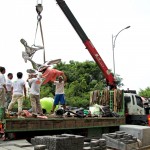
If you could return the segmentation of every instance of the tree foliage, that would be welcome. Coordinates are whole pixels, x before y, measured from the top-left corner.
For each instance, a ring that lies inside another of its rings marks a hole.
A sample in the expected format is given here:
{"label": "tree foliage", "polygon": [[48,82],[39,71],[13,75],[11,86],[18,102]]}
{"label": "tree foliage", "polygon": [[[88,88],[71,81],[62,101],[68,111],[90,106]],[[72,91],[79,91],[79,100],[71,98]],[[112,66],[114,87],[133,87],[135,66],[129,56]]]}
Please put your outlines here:
{"label": "tree foliage", "polygon": [[147,88],[143,90],[141,89],[140,88],[139,95],[146,98],[150,98],[150,87],[147,87]]}
{"label": "tree foliage", "polygon": [[[89,104],[90,95],[90,91],[96,90],[100,90],[104,89],[105,86],[106,88],[106,81],[104,77],[102,72],[95,62],[91,61],[80,62],[76,61],[71,61],[67,64],[63,62],[58,64],[53,68],[63,71],[67,77],[67,82],[65,88],[65,93],[67,105],[69,105],[79,107],[87,107]],[[41,98],[44,97],[52,96],[54,94],[55,88],[52,83],[49,83],[41,87]],[[120,79],[118,83],[119,84],[121,85],[122,78],[118,77]]]}

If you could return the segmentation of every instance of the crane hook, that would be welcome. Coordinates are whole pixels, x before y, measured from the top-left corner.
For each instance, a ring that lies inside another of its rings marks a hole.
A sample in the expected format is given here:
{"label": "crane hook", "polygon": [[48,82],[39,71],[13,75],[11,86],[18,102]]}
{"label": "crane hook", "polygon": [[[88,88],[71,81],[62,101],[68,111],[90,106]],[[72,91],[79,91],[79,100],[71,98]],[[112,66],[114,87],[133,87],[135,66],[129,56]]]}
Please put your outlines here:
{"label": "crane hook", "polygon": [[38,14],[39,15],[40,15],[43,9],[43,8],[42,4],[37,4],[36,6],[36,10]]}

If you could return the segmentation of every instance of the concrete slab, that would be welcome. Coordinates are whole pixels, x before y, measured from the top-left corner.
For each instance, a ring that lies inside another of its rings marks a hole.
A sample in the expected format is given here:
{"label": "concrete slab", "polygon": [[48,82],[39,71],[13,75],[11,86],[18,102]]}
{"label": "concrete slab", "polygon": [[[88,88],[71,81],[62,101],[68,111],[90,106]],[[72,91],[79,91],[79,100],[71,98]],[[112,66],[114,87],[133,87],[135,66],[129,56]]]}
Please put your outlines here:
{"label": "concrete slab", "polygon": [[120,125],[120,131],[125,131],[125,132],[134,136],[139,139],[142,143],[142,146],[146,146],[150,145],[150,138],[149,140],[150,136],[150,127],[146,126],[134,125]]}
{"label": "concrete slab", "polygon": [[20,147],[28,147],[32,146],[32,144],[26,141],[26,140],[24,141],[20,141],[14,144],[15,146]]}
{"label": "concrete slab", "polygon": [[13,140],[11,141],[1,141],[0,144],[0,150],[24,150],[22,149],[27,150],[34,150],[34,146],[30,143],[25,140]]}
{"label": "concrete slab", "polygon": [[24,149],[14,146],[5,146],[1,147],[6,149],[4,150],[22,150]]}

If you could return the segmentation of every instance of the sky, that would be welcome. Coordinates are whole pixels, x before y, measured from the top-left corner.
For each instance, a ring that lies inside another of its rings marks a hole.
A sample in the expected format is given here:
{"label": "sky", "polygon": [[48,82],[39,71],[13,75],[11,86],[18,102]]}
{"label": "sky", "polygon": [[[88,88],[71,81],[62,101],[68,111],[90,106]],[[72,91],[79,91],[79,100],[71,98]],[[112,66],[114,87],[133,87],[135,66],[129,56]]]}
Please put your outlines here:
{"label": "sky", "polygon": [[[93,44],[105,63],[107,67],[113,71],[114,67],[113,62],[112,35],[114,38],[118,33],[115,43],[114,53],[115,63],[115,73],[119,75],[123,80],[124,86],[121,88],[135,90],[145,89],[150,86],[150,53],[149,55],[150,47],[150,0],[64,0],[72,12],[86,34]],[[16,77],[16,73],[20,71],[24,73],[24,79],[28,78],[27,77],[26,69],[32,68],[30,62],[25,63],[22,57],[22,51],[24,51],[24,46],[20,43],[20,39],[24,38],[30,46],[34,44],[35,33],[37,22],[37,13],[35,7],[37,4],[42,2],[43,7],[42,16],[42,24],[45,46],[46,60],[61,59],[62,61],[67,63],[71,60],[82,62],[93,59],[77,34],[57,4],[55,0],[45,0],[41,1],[35,0],[3,0],[1,3],[1,7],[0,11],[1,15],[0,34],[0,52],[1,50],[0,66],[4,66],[6,69],[5,77],[11,71],[14,75],[14,80]],[[43,51],[41,50],[34,55],[33,60],[38,63],[43,63]],[[35,44],[40,45],[42,44],[40,34],[40,30],[38,30],[37,36]],[[131,27],[122,31],[121,30],[128,26]]]}

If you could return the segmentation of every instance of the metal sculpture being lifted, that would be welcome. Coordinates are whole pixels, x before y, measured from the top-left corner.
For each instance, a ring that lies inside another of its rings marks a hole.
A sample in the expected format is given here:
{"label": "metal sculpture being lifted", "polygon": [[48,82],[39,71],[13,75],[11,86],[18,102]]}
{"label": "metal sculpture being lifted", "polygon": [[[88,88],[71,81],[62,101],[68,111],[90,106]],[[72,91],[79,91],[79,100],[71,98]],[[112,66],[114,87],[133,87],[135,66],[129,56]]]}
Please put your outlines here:
{"label": "metal sculpture being lifted", "polygon": [[[48,83],[47,82],[56,80],[56,77],[60,75],[64,75],[64,73],[63,72],[56,69],[53,69],[49,66],[55,64],[62,62],[61,61],[61,59],[58,59],[49,61],[45,61],[45,56],[44,41],[42,29],[41,20],[42,18],[41,13],[43,9],[43,8],[42,4],[37,4],[36,8],[37,14],[38,12],[37,21],[38,19],[37,23],[37,27],[36,30],[34,43],[33,46],[29,46],[26,41],[22,38],[20,41],[23,45],[25,47],[25,51],[22,52],[22,57],[24,60],[26,64],[28,60],[29,61],[30,61],[32,65],[33,69],[27,69],[27,73],[31,74],[32,73],[36,73],[37,71],[42,73],[42,77],[46,79],[45,80],[43,83],[44,84]],[[33,61],[33,58],[34,54],[39,50],[43,50],[44,62],[43,64],[39,64]],[[42,40],[43,46],[36,46],[35,43],[36,37],[38,26],[39,23],[40,27],[40,28]]]}

